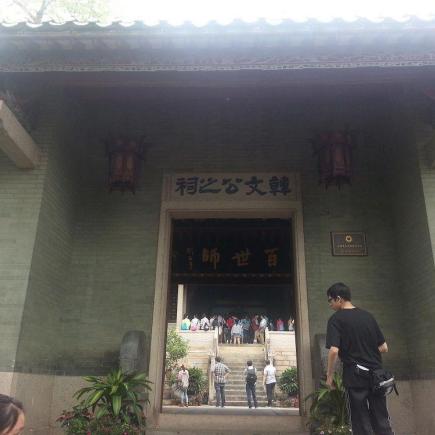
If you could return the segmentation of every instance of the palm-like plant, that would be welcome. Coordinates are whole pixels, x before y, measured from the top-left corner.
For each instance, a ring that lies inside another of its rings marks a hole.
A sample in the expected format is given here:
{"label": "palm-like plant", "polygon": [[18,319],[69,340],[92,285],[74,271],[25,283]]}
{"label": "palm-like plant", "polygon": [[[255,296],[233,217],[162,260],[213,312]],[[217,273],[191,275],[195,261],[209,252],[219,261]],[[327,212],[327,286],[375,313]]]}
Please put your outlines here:
{"label": "palm-like plant", "polygon": [[333,379],[334,381],[334,389],[329,388],[324,381],[321,381],[321,387],[305,399],[313,399],[310,409],[310,417],[309,422],[315,434],[324,431],[333,430],[333,434],[349,433],[349,420],[346,401],[345,390],[341,376],[336,372]]}
{"label": "palm-like plant", "polygon": [[142,427],[144,423],[143,407],[141,403],[148,403],[148,399],[141,399],[142,394],[151,390],[150,382],[144,373],[125,373],[118,369],[113,371],[107,377],[87,376],[83,379],[92,384],[77,391],[74,396],[79,399],[87,394],[87,396],[81,403],[83,407],[92,409],[97,419],[109,416],[117,420],[121,423],[125,423],[132,424],[138,427]]}

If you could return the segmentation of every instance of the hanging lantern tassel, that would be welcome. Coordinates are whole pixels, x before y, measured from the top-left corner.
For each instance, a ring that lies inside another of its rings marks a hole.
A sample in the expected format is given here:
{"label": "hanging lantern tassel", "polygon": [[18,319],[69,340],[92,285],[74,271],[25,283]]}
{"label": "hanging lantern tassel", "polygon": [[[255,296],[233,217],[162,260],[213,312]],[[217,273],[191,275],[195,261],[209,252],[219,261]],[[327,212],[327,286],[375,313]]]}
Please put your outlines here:
{"label": "hanging lantern tassel", "polygon": [[318,160],[319,184],[324,184],[326,189],[332,184],[337,185],[339,189],[343,183],[351,184],[352,165],[351,150],[351,136],[348,132],[341,131],[337,132],[327,132],[317,135],[312,141],[314,152]]}

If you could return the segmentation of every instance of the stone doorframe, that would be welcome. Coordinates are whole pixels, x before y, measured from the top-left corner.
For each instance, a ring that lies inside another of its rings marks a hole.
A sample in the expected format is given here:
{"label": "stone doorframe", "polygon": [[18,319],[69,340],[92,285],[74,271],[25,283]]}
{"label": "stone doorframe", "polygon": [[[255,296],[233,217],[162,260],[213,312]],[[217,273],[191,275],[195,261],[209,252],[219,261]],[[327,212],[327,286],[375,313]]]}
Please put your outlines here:
{"label": "stone doorframe", "polygon": [[[153,383],[153,388],[149,398],[150,402],[148,407],[147,420],[149,427],[161,427],[164,357],[167,314],[167,302],[170,274],[170,258],[172,227],[172,219],[227,219],[236,218],[245,219],[266,218],[291,219],[292,231],[294,267],[294,282],[296,301],[296,335],[297,357],[300,391],[300,397],[305,397],[313,391],[313,385],[308,310],[302,206],[299,194],[297,200],[283,201],[270,201],[266,204],[262,201],[236,201],[228,200],[206,201],[194,201],[190,200],[180,201],[168,200],[167,190],[168,186],[164,185],[160,216],[153,315],[150,356],[149,378]],[[305,415],[304,402],[301,399],[301,414]],[[165,177],[165,184],[169,183]],[[300,185],[297,174],[298,185]]]}

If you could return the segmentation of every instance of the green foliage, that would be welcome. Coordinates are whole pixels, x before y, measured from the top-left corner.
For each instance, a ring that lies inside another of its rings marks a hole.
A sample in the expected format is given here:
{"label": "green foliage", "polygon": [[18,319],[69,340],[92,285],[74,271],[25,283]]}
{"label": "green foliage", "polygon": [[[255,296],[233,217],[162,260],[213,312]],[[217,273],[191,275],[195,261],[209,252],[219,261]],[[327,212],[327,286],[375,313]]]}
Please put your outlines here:
{"label": "green foliage", "polygon": [[81,389],[75,393],[75,397],[79,399],[85,395],[88,395],[83,402],[83,406],[87,408],[92,408],[97,419],[109,415],[123,421],[140,425],[143,419],[143,410],[137,389],[141,388],[151,391],[150,382],[146,378],[144,373],[137,374],[133,373],[124,373],[120,368],[112,372],[106,377],[87,376],[83,378],[92,385]]}
{"label": "green foliage", "polygon": [[174,329],[168,331],[166,346],[166,352],[165,367],[167,372],[173,372],[177,367],[178,361],[186,356],[188,351],[188,342],[181,337]]}
{"label": "green foliage", "polygon": [[206,377],[203,371],[200,368],[194,367],[189,369],[189,379],[188,396],[202,396],[205,391],[206,391],[208,382]]}
{"label": "green foliage", "polygon": [[297,371],[293,366],[292,368],[288,368],[283,372],[278,380],[278,385],[281,391],[285,392],[289,396],[295,396],[298,394],[299,390]]}
{"label": "green foliage", "polygon": [[93,416],[88,409],[80,405],[78,405],[73,407],[72,411],[66,411],[65,409],[56,421],[60,423],[62,427],[68,435],[73,434],[86,434],[89,429],[90,421],[92,420]]}
{"label": "green foliage", "polygon": [[142,403],[148,401],[140,396],[151,390],[150,383],[145,374],[125,373],[118,369],[113,371],[107,377],[88,376],[83,378],[91,385],[77,391],[73,396],[78,400],[84,397],[78,406],[74,407],[72,411],[64,411],[58,419],[67,434],[86,434],[91,433],[96,435],[103,434],[128,434],[143,433],[145,422]]}
{"label": "green foliage", "polygon": [[44,21],[50,21],[62,22],[74,20],[77,21],[94,21],[107,19],[109,15],[109,3],[105,0],[10,0],[1,5],[0,12],[4,21],[14,22],[18,20],[38,24]]}
{"label": "green foliage", "polygon": [[126,422],[117,422],[107,416],[100,419],[94,419],[91,421],[87,435],[89,434],[96,435],[123,435],[144,434],[144,428],[140,428],[136,426]]}
{"label": "green foliage", "polygon": [[313,401],[310,410],[310,414],[309,423],[314,434],[329,433],[336,435],[347,434],[351,432],[348,423],[349,419],[348,415],[344,388],[341,376],[335,372],[334,377],[335,389],[330,389],[323,380],[320,388],[306,398],[307,401],[310,397]]}

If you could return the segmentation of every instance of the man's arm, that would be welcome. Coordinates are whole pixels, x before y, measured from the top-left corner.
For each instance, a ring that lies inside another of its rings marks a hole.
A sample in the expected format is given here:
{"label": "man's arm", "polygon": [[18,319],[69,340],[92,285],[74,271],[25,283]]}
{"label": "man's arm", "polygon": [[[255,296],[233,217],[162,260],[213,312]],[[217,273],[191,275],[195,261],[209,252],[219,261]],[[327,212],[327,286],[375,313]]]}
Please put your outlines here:
{"label": "man's arm", "polygon": [[379,352],[382,353],[387,353],[388,351],[388,347],[386,342],[385,342],[379,346],[378,347]]}
{"label": "man's arm", "polygon": [[335,369],[335,365],[337,360],[339,349],[338,347],[332,346],[331,346],[329,350],[328,356],[327,377],[326,383],[329,388],[333,388],[333,376]]}

